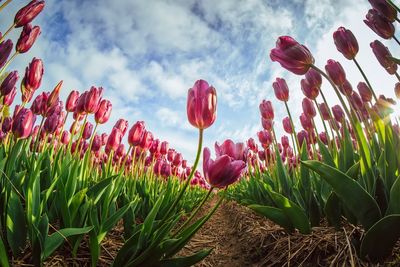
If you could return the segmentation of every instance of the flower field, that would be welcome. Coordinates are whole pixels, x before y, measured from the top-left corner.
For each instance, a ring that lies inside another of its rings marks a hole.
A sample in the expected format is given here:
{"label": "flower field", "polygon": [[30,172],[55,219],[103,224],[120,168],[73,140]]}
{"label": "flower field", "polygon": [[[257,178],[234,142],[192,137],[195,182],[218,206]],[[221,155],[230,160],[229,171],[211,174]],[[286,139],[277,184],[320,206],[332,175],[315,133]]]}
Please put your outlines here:
{"label": "flower field", "polygon": [[[298,115],[288,103],[293,90],[284,78],[278,77],[269,87],[271,99],[259,99],[260,130],[247,140],[215,142],[214,148],[205,147],[205,133],[217,120],[217,88],[203,79],[196,80],[187,93],[186,119],[198,133],[197,153],[194,162],[190,162],[166,140],[162,140],[146,128],[146,122],[119,119],[108,133],[99,131],[99,126],[111,123],[113,102],[103,96],[105,88],[93,86],[84,92],[70,90],[66,99],[62,99],[63,78],[48,92],[41,89],[45,67],[43,60],[34,56],[22,74],[12,68],[14,59],[21,54],[29,53],[40,37],[41,27],[33,26],[36,17],[47,11],[43,0],[34,0],[22,4],[11,25],[1,25],[0,41],[0,266],[193,266],[367,266],[400,265],[400,132],[398,106],[395,100],[381,94],[375,86],[379,81],[370,81],[358,60],[359,44],[352,31],[342,26],[332,33],[332,41],[345,60],[353,63],[364,79],[356,85],[351,84],[341,63],[327,56],[325,64],[316,60],[310,50],[291,36],[280,36],[269,53],[268,64],[279,64],[288,73],[302,77],[299,86],[304,96],[300,102],[302,113]],[[384,39],[399,44],[395,36],[399,7],[390,0],[369,0],[370,6],[364,22],[378,37],[370,43],[371,62],[399,80],[393,86],[394,94],[400,100],[400,76],[397,72],[399,61],[380,40]],[[5,13],[11,0],[0,1],[0,16]],[[330,105],[326,98],[333,93],[338,98],[338,104]],[[20,35],[15,45],[8,34],[18,31]],[[276,110],[286,113],[282,121],[276,120]]]}

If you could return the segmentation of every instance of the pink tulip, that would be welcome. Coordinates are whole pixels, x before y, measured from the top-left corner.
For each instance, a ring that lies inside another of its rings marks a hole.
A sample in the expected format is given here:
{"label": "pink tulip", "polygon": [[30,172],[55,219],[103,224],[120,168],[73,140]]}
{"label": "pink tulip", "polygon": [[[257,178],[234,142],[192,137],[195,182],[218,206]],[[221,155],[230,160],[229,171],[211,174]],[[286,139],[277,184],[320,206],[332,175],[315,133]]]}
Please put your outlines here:
{"label": "pink tulip", "polygon": [[79,96],[79,92],[75,90],[72,90],[67,99],[65,109],[69,112],[74,112],[77,105],[77,103]]}
{"label": "pink tulip", "polygon": [[95,152],[100,151],[100,150],[102,146],[102,139],[100,135],[96,134],[93,139],[92,148],[91,146],[91,151]]}
{"label": "pink tulip", "polygon": [[268,131],[271,131],[273,127],[273,120],[267,119],[263,119],[265,118],[261,117],[261,120],[263,128]]}
{"label": "pink tulip", "polygon": [[305,46],[300,44],[290,36],[280,36],[277,41],[275,48],[270,51],[270,57],[272,61],[277,61],[284,68],[298,75],[302,75],[306,73],[314,62],[314,59],[309,50]]}
{"label": "pink tulip", "polygon": [[120,129],[114,127],[111,132],[107,140],[106,147],[106,153],[108,154],[112,151],[116,151],[122,140],[123,135]]}
{"label": "pink tulip", "polygon": [[392,75],[396,73],[397,69],[397,64],[390,59],[392,56],[390,52],[386,46],[376,39],[374,42],[370,43],[370,47],[371,47],[378,61],[381,65],[388,73]]}
{"label": "pink tulip", "polygon": [[144,121],[137,121],[132,127],[129,131],[128,136],[128,143],[132,146],[138,146],[140,143],[144,134],[145,130],[145,126]]}
{"label": "pink tulip", "polygon": [[281,142],[283,147],[286,149],[288,146],[289,148],[289,140],[288,136],[284,135],[281,137]]}
{"label": "pink tulip", "polygon": [[283,127],[286,133],[291,134],[293,133],[293,130],[290,119],[289,117],[285,117],[282,121]]}
{"label": "pink tulip", "polygon": [[11,91],[10,93],[5,96],[4,97],[3,104],[6,106],[11,106],[16,95],[17,90],[15,86]]}
{"label": "pink tulip", "polygon": [[9,39],[0,43],[0,68],[1,68],[5,65],[10,54],[12,50],[13,46],[13,42]]}
{"label": "pink tulip", "polygon": [[309,137],[308,133],[304,130],[301,130],[301,131],[297,133],[297,138],[299,142],[299,144],[302,148],[304,141],[306,146],[307,144],[308,146],[309,141]]}
{"label": "pink tulip", "polygon": [[33,45],[39,35],[40,35],[41,31],[39,26],[34,26],[33,28],[31,24],[28,24],[24,26],[16,45],[16,51],[19,53],[24,53],[28,51]]}
{"label": "pink tulip", "polygon": [[24,139],[28,137],[31,133],[35,120],[35,116],[30,109],[24,108],[20,108],[18,113],[17,113],[13,119],[12,131],[15,137],[20,139]]}
{"label": "pink tulip", "polygon": [[43,92],[37,96],[32,103],[31,108],[32,112],[37,115],[40,115],[45,116],[46,114],[46,107],[47,99],[49,94],[45,92]]}
{"label": "pink tulip", "polygon": [[[33,58],[33,59],[29,65],[26,69],[25,74],[23,81],[24,86],[26,91],[33,92],[37,90],[40,87],[44,70],[43,63],[41,59]],[[28,102],[31,100],[28,98],[30,100],[26,101]]]}
{"label": "pink tulip", "polygon": [[93,124],[88,121],[87,121],[84,126],[84,128],[82,136],[83,139],[89,139],[91,137],[93,129]]}
{"label": "pink tulip", "polygon": [[339,91],[344,95],[348,96],[349,98],[352,95],[353,91],[352,87],[349,81],[346,78],[346,80],[343,84],[338,86]]}
{"label": "pink tulip", "polygon": [[328,138],[326,132],[320,132],[319,134],[319,138],[323,144],[328,145]]}
{"label": "pink tulip", "polygon": [[120,129],[121,132],[124,136],[129,126],[129,124],[127,120],[123,119],[119,119],[114,126],[116,128]]}
{"label": "pink tulip", "polygon": [[355,109],[360,111],[362,110],[364,106],[363,102],[361,98],[358,94],[358,93],[354,91],[350,97],[351,103],[354,107]]}
{"label": "pink tulip", "polygon": [[181,153],[176,153],[172,162],[172,163],[175,167],[179,167],[182,163],[183,158]]}
{"label": "pink tulip", "polygon": [[376,11],[381,15],[391,22],[393,22],[396,20],[397,16],[397,12],[395,8],[390,5],[388,1],[384,0],[369,0],[369,2]]}
{"label": "pink tulip", "polygon": [[109,119],[111,113],[112,107],[112,103],[108,100],[103,99],[100,103],[99,108],[95,114],[95,119],[96,123],[101,124],[102,124],[106,123]]}
{"label": "pink tulip", "polygon": [[370,102],[372,99],[372,93],[367,84],[363,82],[359,82],[357,86],[357,88],[363,102]]}
{"label": "pink tulip", "polygon": [[58,125],[59,119],[59,114],[55,113],[52,114],[46,118],[45,122],[43,127],[46,133],[49,134],[53,134],[56,130]]}
{"label": "pink tulip", "polygon": [[324,103],[320,103],[322,104],[319,104],[319,109],[321,113],[323,120],[329,120],[330,118],[329,110],[328,106]]}
{"label": "pink tulip", "polygon": [[307,117],[312,118],[316,116],[316,111],[313,103],[310,99],[306,98],[304,98],[302,102],[302,108],[304,113]]}
{"label": "pink tulip", "polygon": [[325,69],[328,75],[333,82],[338,86],[344,84],[346,80],[346,76],[345,72],[343,68],[339,62],[331,59],[329,59],[326,64]]}
{"label": "pink tulip", "polygon": [[216,156],[219,157],[223,155],[227,155],[236,160],[239,160],[246,161],[247,155],[247,150],[244,144],[245,143],[235,143],[231,140],[227,138],[220,146],[216,141],[215,146]]}
{"label": "pink tulip", "polygon": [[[61,80],[54,88],[52,92],[50,94],[47,100],[47,104],[46,102],[47,108],[49,110],[51,109],[59,103],[59,97],[60,91],[62,87],[63,81]],[[61,106],[62,108],[62,105]]]}
{"label": "pink tulip", "polygon": [[163,141],[162,143],[161,141],[160,153],[165,156],[167,154],[169,147],[169,143],[167,141]]}
{"label": "pink tulip", "polygon": [[248,148],[254,152],[257,152],[258,150],[257,144],[256,143],[254,139],[253,138],[249,138],[247,142],[247,144]]}
{"label": "pink tulip", "polygon": [[308,98],[314,100],[318,97],[319,93],[319,87],[315,86],[312,86],[306,79],[302,79],[301,82],[301,88],[304,95]]}
{"label": "pink tulip", "polygon": [[75,112],[78,114],[86,114],[85,107],[86,98],[88,94],[87,90],[80,95],[76,101],[76,107],[74,111]]}
{"label": "pink tulip", "polygon": [[19,78],[18,72],[16,71],[11,71],[2,82],[0,86],[0,90],[1,96],[5,96],[9,94],[15,86]]}
{"label": "pink tulip", "polygon": [[206,81],[202,80],[197,80],[194,85],[188,92],[187,105],[187,114],[189,122],[195,127],[201,129],[205,129],[211,126],[214,122],[216,118],[217,98],[216,91],[214,87],[210,86]]}
{"label": "pink tulip", "polygon": [[309,69],[309,70],[305,75],[305,77],[308,83],[311,87],[315,87],[320,88],[322,83],[322,77],[320,73],[314,69]]}
{"label": "pink tulip", "polygon": [[260,103],[259,108],[260,112],[262,117],[265,119],[273,120],[274,118],[274,112],[273,107],[271,101],[268,101],[264,100]]}
{"label": "pink tulip", "polygon": [[334,117],[336,121],[341,123],[343,121],[344,117],[344,113],[342,107],[338,105],[334,105],[332,108],[332,112]]}
{"label": "pink tulip", "polygon": [[312,122],[311,117],[309,117],[303,113],[302,113],[300,117],[299,118],[302,126],[304,130],[307,130],[305,131],[309,132],[313,130],[313,126]]}
{"label": "pink tulip", "polygon": [[258,137],[261,144],[263,144],[265,146],[269,146],[272,142],[272,137],[270,133],[264,130],[265,131],[259,131],[257,134]]}
{"label": "pink tulip", "polygon": [[153,135],[150,131],[146,131],[146,129],[143,135],[139,145],[143,150],[148,150],[150,147],[153,141]]}
{"label": "pink tulip", "polygon": [[370,9],[367,14],[364,23],[371,29],[380,37],[385,39],[389,39],[393,37],[394,35],[395,29],[392,23],[384,17],[379,14],[375,9]]}
{"label": "pink tulip", "polygon": [[45,5],[45,1],[41,1],[33,0],[17,12],[14,19],[14,23],[16,28],[23,26],[31,22],[43,9]]}
{"label": "pink tulip", "polygon": [[212,187],[221,188],[227,187],[237,181],[246,167],[246,163],[241,160],[236,160],[232,158],[227,155],[223,155],[216,158],[215,161],[210,158],[211,154],[209,148],[204,148],[203,153],[203,170],[204,176],[206,180]]}
{"label": "pink tulip", "polygon": [[84,105],[84,109],[86,113],[91,114],[96,112],[99,108],[100,102],[102,98],[103,90],[103,88],[101,87],[97,88],[93,86],[92,86],[88,92],[85,98]]}
{"label": "pink tulip", "polygon": [[68,145],[71,139],[71,136],[70,132],[69,132],[66,130],[64,130],[61,137],[61,143],[65,145]]}
{"label": "pink tulip", "polygon": [[276,78],[276,81],[272,84],[276,98],[281,101],[285,101],[284,102],[288,101],[289,97],[289,90],[287,84],[285,80],[281,78]]}
{"label": "pink tulip", "polygon": [[335,45],[338,51],[342,53],[344,57],[345,57],[350,60],[354,59],[357,54],[359,50],[359,48],[357,40],[351,31],[343,27],[339,27],[333,34],[333,37]]}
{"label": "pink tulip", "polygon": [[152,155],[155,155],[160,153],[161,145],[160,140],[158,139],[154,139],[152,142],[151,146],[150,146],[149,150]]}
{"label": "pink tulip", "polygon": [[176,153],[175,149],[170,148],[169,150],[168,148],[167,157],[168,161],[171,162],[172,162],[174,158]]}

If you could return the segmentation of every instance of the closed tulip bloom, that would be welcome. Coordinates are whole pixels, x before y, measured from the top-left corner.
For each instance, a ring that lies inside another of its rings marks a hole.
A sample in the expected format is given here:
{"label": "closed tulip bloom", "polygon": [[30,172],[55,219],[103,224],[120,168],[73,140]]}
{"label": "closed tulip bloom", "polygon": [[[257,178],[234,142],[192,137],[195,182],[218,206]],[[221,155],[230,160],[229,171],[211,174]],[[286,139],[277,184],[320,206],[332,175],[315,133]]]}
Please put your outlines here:
{"label": "closed tulip bloom", "polygon": [[183,158],[181,153],[176,153],[172,162],[172,163],[175,167],[179,167],[181,165]]}
{"label": "closed tulip bloom", "polygon": [[63,81],[61,80],[54,88],[50,94],[47,100],[47,109],[51,109],[56,105],[59,103],[59,97],[60,91],[62,87]]}
{"label": "closed tulip bloom", "polygon": [[11,53],[13,46],[13,42],[9,39],[5,41],[4,40],[1,44],[0,42],[0,68],[2,68],[5,64],[6,63],[8,58]]}
{"label": "closed tulip bloom", "polygon": [[121,118],[121,119],[118,120],[114,126],[116,128],[120,129],[120,130],[124,136],[128,128],[129,124],[127,120]]}
{"label": "closed tulip bloom", "polygon": [[41,1],[33,0],[17,12],[14,19],[14,23],[16,28],[23,26],[31,22],[43,9],[45,5],[45,1]]}
{"label": "closed tulip bloom", "polygon": [[329,120],[330,118],[329,110],[328,106],[324,103],[320,103],[322,104],[319,104],[319,109],[321,113],[323,120]]}
{"label": "closed tulip bloom", "polygon": [[92,144],[91,151],[94,152],[100,151],[100,150],[102,146],[102,139],[100,135],[96,134],[93,138],[93,142]]}
{"label": "closed tulip bloom", "polygon": [[14,122],[12,126],[12,131],[15,137],[20,139],[24,139],[28,137],[31,133],[35,120],[35,116],[30,109],[24,108],[20,108],[19,111],[13,119]]}
{"label": "closed tulip bloom", "polygon": [[341,123],[343,121],[344,117],[344,113],[342,107],[339,105],[334,105],[332,108],[332,112],[334,117],[336,121]]}
{"label": "closed tulip bloom", "polygon": [[124,144],[121,143],[118,147],[116,151],[115,155],[117,158],[121,158],[125,156],[126,154],[126,152]]}
{"label": "closed tulip bloom", "polygon": [[310,85],[310,84],[306,79],[302,79],[301,82],[301,88],[304,95],[308,98],[314,100],[318,97],[319,93],[319,87]]}
{"label": "closed tulip bloom", "polygon": [[303,113],[302,113],[299,118],[302,126],[304,130],[308,131],[309,132],[313,130],[313,125],[311,119],[311,117],[309,117]]}
{"label": "closed tulip bloom", "polygon": [[289,148],[289,140],[288,136],[284,135],[281,137],[281,142],[283,147],[286,149],[288,146]]}
{"label": "closed tulip bloom", "polygon": [[7,106],[11,106],[15,97],[17,92],[17,88],[15,86],[11,91],[10,93],[5,96],[4,97],[3,101],[3,105]]}
{"label": "closed tulip bloom", "polygon": [[120,129],[114,127],[111,132],[111,133],[108,137],[106,145],[106,153],[108,154],[112,151],[116,151],[122,140],[123,135]]}
{"label": "closed tulip bloom", "polygon": [[325,69],[331,80],[338,86],[344,84],[346,80],[346,76],[345,72],[343,68],[339,62],[331,59],[329,59],[326,64]]}
{"label": "closed tulip bloom", "polygon": [[137,121],[132,127],[129,131],[128,136],[128,143],[132,146],[138,146],[140,143],[144,134],[145,130],[145,125],[144,121]]}
{"label": "closed tulip bloom", "polygon": [[204,177],[208,183],[213,187],[220,188],[224,188],[237,181],[246,167],[246,163],[241,160],[236,160],[232,158],[227,155],[217,156],[214,162],[211,158],[211,154],[209,148],[204,148],[203,153],[203,169]]}
{"label": "closed tulip bloom", "polygon": [[93,129],[93,124],[89,122],[86,122],[84,126],[84,128],[82,136],[83,139],[89,139],[91,137]]}
{"label": "closed tulip bloom", "polygon": [[28,91],[33,92],[37,90],[40,87],[44,71],[44,68],[43,63],[41,59],[33,58],[33,59],[29,65],[26,69],[25,74],[23,81],[25,89]]}
{"label": "closed tulip bloom", "polygon": [[272,130],[273,126],[273,120],[267,119],[263,119],[265,118],[261,117],[262,126],[265,130],[270,131]]}
{"label": "closed tulip bloom", "polygon": [[110,116],[112,108],[112,103],[108,100],[103,99],[100,103],[99,108],[95,114],[95,121],[99,124],[103,124],[107,122]]}
{"label": "closed tulip bloom", "polygon": [[69,143],[71,139],[71,135],[69,131],[65,130],[64,130],[61,136],[61,143],[65,145],[69,144]]}
{"label": "closed tulip bloom", "polygon": [[206,81],[202,80],[197,80],[194,85],[188,92],[187,105],[187,114],[189,122],[195,127],[201,129],[205,129],[211,126],[214,122],[216,118],[217,110],[217,97],[215,88],[209,85]]}
{"label": "closed tulip bloom", "polygon": [[39,26],[34,26],[33,28],[31,24],[28,24],[24,26],[16,45],[16,51],[19,53],[24,53],[28,51],[33,45],[39,35],[40,35],[41,31]]}
{"label": "closed tulip bloom", "polygon": [[286,133],[291,134],[293,133],[293,130],[290,119],[289,117],[285,117],[282,121],[283,127]]}
{"label": "closed tulip bloom", "polygon": [[10,93],[11,91],[15,86],[19,78],[18,73],[17,71],[11,71],[3,81],[0,86],[0,90],[1,96],[4,96]]}
{"label": "closed tulip bloom", "polygon": [[32,112],[37,115],[40,115],[45,116],[46,112],[46,104],[48,96],[48,93],[44,92],[43,92],[37,96],[36,97],[32,103],[31,108]]}
{"label": "closed tulip bloom", "polygon": [[[153,155],[158,154],[159,154],[161,146],[160,141],[159,139],[154,139],[149,149],[150,153]],[[155,155],[157,156],[159,155]]]}
{"label": "closed tulip bloom", "polygon": [[272,137],[270,133],[264,130],[263,131],[259,131],[257,134],[258,137],[261,144],[263,144],[265,146],[269,146],[272,142]]}
{"label": "closed tulip bloom", "polygon": [[396,73],[397,69],[397,64],[391,59],[392,55],[386,46],[376,39],[374,42],[370,43],[370,47],[371,47],[378,61],[381,65],[388,73],[392,75]]}
{"label": "closed tulip bloom", "polygon": [[187,168],[187,160],[182,160],[182,167],[183,169]]}
{"label": "closed tulip bloom", "polygon": [[273,120],[274,118],[274,112],[273,107],[271,101],[268,101],[264,100],[260,103],[259,108],[260,112],[262,117],[265,119]]}
{"label": "closed tulip bloom", "polygon": [[357,54],[359,50],[359,48],[357,40],[351,31],[343,27],[339,27],[333,34],[333,37],[335,45],[338,51],[342,53],[344,57],[345,57],[350,60],[354,59]]}
{"label": "closed tulip bloom", "polygon": [[400,99],[400,82],[397,82],[395,85],[395,89],[394,89],[396,97],[399,99]]}
{"label": "closed tulip bloom", "polygon": [[367,84],[363,82],[359,82],[357,86],[357,88],[363,102],[370,102],[372,99],[372,93],[370,89]]}
{"label": "closed tulip bloom", "polygon": [[376,33],[380,37],[385,39],[389,39],[393,37],[394,35],[395,29],[392,23],[384,17],[379,14],[375,9],[370,9],[367,14],[364,23]]}
{"label": "closed tulip bloom", "polygon": [[285,80],[281,78],[276,78],[276,81],[272,84],[276,98],[281,101],[285,101],[284,102],[288,101],[289,97],[289,90],[287,84]]}
{"label": "closed tulip bloom", "polygon": [[310,86],[320,88],[322,83],[322,77],[320,73],[314,69],[309,69],[309,70],[305,75],[305,77]]}
{"label": "closed tulip bloom", "polygon": [[174,158],[176,153],[178,152],[174,151],[176,150],[171,148],[169,150],[168,148],[167,157],[168,161],[171,162],[172,162]]}
{"label": "closed tulip bloom", "polygon": [[343,84],[338,86],[339,91],[343,94],[349,97],[352,95],[353,91],[352,87],[349,81],[346,78],[346,80]]}
{"label": "closed tulip bloom", "polygon": [[304,113],[307,117],[312,118],[316,116],[316,111],[313,103],[310,99],[306,98],[304,98],[302,102],[302,108]]}
{"label": "closed tulip bloom", "polygon": [[259,151],[258,150],[257,144],[256,143],[254,139],[253,138],[249,138],[247,141],[247,145],[249,149],[255,152]]}
{"label": "closed tulip bloom", "polygon": [[150,131],[146,131],[146,129],[143,135],[139,145],[143,150],[148,150],[150,147],[153,141],[153,135]]}
{"label": "closed tulip bloom", "polygon": [[297,138],[299,142],[299,144],[302,148],[303,144],[304,142],[306,146],[307,145],[309,144],[309,136],[307,132],[308,131],[302,130],[301,131],[297,133]]}
{"label": "closed tulip bloom", "polygon": [[300,44],[290,36],[280,36],[277,41],[275,48],[271,50],[270,55],[271,60],[279,63],[284,68],[298,75],[303,75],[309,70],[310,66],[314,63],[314,59],[311,53],[305,46]]}
{"label": "closed tulip bloom", "polygon": [[11,129],[12,125],[12,121],[13,121],[11,117],[6,117],[3,119],[2,126],[1,128],[4,133],[8,133]]}
{"label": "closed tulip bloom", "polygon": [[45,122],[43,127],[46,133],[49,134],[53,134],[56,130],[58,125],[59,119],[59,114],[55,113],[52,114],[46,118]]}
{"label": "closed tulip bloom", "polygon": [[102,133],[101,137],[102,145],[102,146],[106,145],[108,138],[108,134],[106,133]]}
{"label": "closed tulip bloom", "polygon": [[381,15],[391,22],[393,22],[396,20],[397,16],[397,12],[395,8],[389,4],[389,2],[385,0],[369,0],[369,2],[376,11]]}
{"label": "closed tulip bloom", "polygon": [[69,112],[74,112],[77,105],[77,103],[79,96],[79,92],[75,90],[74,90],[72,91],[71,91],[67,98],[66,105],[65,104],[65,109]]}
{"label": "closed tulip bloom", "polygon": [[218,157],[223,155],[227,155],[236,160],[241,160],[246,161],[247,155],[247,150],[244,144],[245,143],[235,143],[231,140],[227,138],[220,146],[217,141],[215,144],[215,148],[216,156]]}
{"label": "closed tulip bloom", "polygon": [[90,90],[88,92],[85,98],[84,106],[85,112],[90,114],[95,113],[98,109],[100,104],[101,98],[102,100],[103,88],[101,87],[97,88],[93,86],[92,86]]}
{"label": "closed tulip bloom", "polygon": [[361,98],[357,92],[353,92],[350,98],[352,104],[355,108],[355,109],[360,111],[362,110],[364,106],[363,102]]}
{"label": "closed tulip bloom", "polygon": [[319,134],[319,138],[323,144],[328,145],[328,138],[326,132],[320,132]]}
{"label": "closed tulip bloom", "polygon": [[162,143],[161,141],[160,154],[165,156],[167,154],[169,147],[169,143],[167,141],[163,141]]}
{"label": "closed tulip bloom", "polygon": [[163,162],[161,166],[160,174],[165,178],[167,178],[172,175],[172,170],[171,166],[168,162],[164,161]]}
{"label": "closed tulip bloom", "polygon": [[86,113],[85,109],[85,105],[86,97],[88,93],[87,90],[80,95],[79,96],[77,100],[76,105],[75,112],[79,114],[84,114]]}

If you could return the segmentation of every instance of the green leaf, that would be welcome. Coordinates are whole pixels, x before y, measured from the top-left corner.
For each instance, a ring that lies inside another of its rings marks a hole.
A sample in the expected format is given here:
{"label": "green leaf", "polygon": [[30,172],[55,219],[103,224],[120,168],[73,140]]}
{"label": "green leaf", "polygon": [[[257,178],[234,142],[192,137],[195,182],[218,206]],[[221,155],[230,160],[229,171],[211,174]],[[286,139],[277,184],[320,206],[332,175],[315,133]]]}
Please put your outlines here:
{"label": "green leaf", "polygon": [[11,266],[9,265],[7,253],[2,239],[0,234],[0,266],[7,267]]}
{"label": "green leaf", "polygon": [[400,237],[400,214],[393,214],[385,217],[380,220],[369,229],[366,234],[362,241],[360,253],[362,258],[368,257],[372,262],[378,262],[383,260],[390,255],[393,248],[395,244]]}
{"label": "green leaf", "polygon": [[20,256],[24,249],[26,244],[27,234],[27,227],[24,209],[17,194],[13,191],[11,191],[7,207],[7,217],[6,221],[7,231],[7,239],[14,256],[16,257]]}
{"label": "green leaf", "polygon": [[289,232],[293,232],[294,231],[294,227],[290,220],[281,209],[273,207],[254,204],[247,206],[251,209],[256,212],[256,213],[265,217],[284,228],[285,230]]}
{"label": "green leaf", "polygon": [[99,242],[105,237],[106,233],[112,229],[115,225],[122,217],[128,210],[132,205],[134,203],[129,203],[127,204],[118,210],[118,211],[108,218],[106,220],[103,224],[102,222],[101,228],[97,236],[97,238]]}
{"label": "green leaf", "polygon": [[395,181],[390,191],[390,198],[388,208],[386,214],[386,215],[393,214],[400,214],[400,175]]}
{"label": "green leaf", "polygon": [[42,259],[43,260],[44,260],[48,257],[65,241],[67,237],[71,236],[84,234],[87,233],[92,230],[92,226],[88,227],[80,228],[65,228],[58,231],[47,237],[46,239],[44,251],[44,255]]}
{"label": "green leaf", "polygon": [[354,180],[347,175],[337,169],[327,165],[318,161],[310,160],[311,161],[301,162],[317,173],[330,184],[335,192],[342,201],[357,218],[366,229],[368,229],[377,221],[381,218],[381,212],[376,202],[371,195],[370,195]]}
{"label": "green leaf", "polygon": [[170,259],[162,260],[159,266],[162,267],[177,267],[175,266],[184,267],[188,267],[193,265],[199,262],[209,255],[211,253],[212,249],[204,249],[190,256],[184,257],[174,258]]}
{"label": "green leaf", "polygon": [[341,228],[340,227],[341,207],[340,199],[338,197],[335,192],[332,192],[329,197],[325,205],[325,213],[329,224],[334,226],[337,229]]}

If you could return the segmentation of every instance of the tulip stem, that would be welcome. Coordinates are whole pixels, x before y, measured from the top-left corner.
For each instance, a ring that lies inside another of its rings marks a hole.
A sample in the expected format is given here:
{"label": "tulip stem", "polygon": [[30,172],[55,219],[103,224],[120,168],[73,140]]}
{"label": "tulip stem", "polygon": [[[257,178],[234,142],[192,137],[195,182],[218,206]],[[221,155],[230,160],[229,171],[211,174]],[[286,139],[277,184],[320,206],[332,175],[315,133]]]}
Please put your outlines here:
{"label": "tulip stem", "polygon": [[[399,12],[400,12],[400,8],[396,6],[393,2],[394,1],[388,0],[386,0],[387,4],[388,3]],[[397,16],[396,19],[397,20],[398,20]]]}
{"label": "tulip stem", "polygon": [[393,39],[397,42],[398,45],[400,45],[400,41],[393,35]]}
{"label": "tulip stem", "polygon": [[287,103],[287,101],[284,101],[285,105],[290,121],[294,137],[296,141],[296,143],[298,154],[300,154],[301,149],[299,143],[296,132],[292,117],[289,109]]}
{"label": "tulip stem", "polygon": [[13,0],[8,0],[4,2],[0,7],[0,11],[1,11]]}
{"label": "tulip stem", "polygon": [[0,76],[2,75],[5,70],[6,70],[9,65],[15,58],[19,53],[17,52],[15,52],[11,57],[1,69],[0,72]]}
{"label": "tulip stem", "polygon": [[363,77],[368,86],[371,91],[376,102],[377,102],[377,97],[368,79],[366,75],[362,69],[360,65],[356,59],[354,57],[353,61],[356,65]]}
{"label": "tulip stem", "polygon": [[[329,136],[327,127],[325,123],[324,119],[320,110],[317,102],[315,98],[314,101],[320,116],[323,124],[323,126],[325,130],[326,136],[327,134],[328,143],[328,147],[331,148],[330,141],[329,143],[330,138]],[[318,132],[315,133],[318,135],[318,133]],[[318,136],[317,137],[320,139],[319,136]],[[332,138],[334,138],[333,136]],[[333,132],[332,133],[333,135]]]}
{"label": "tulip stem", "polygon": [[97,126],[98,128],[98,123],[96,122],[94,129],[92,133],[92,134],[89,145],[88,150],[90,154],[91,152],[91,150],[95,134],[96,134]]}
{"label": "tulip stem", "polygon": [[396,78],[400,81],[400,77],[398,73],[396,71],[395,74]]}
{"label": "tulip stem", "polygon": [[[7,30],[4,34],[0,39],[0,43],[2,43],[5,38],[11,31],[14,28],[15,24],[14,22]],[[4,8],[6,4],[9,4],[6,2],[0,7],[0,11]]]}

